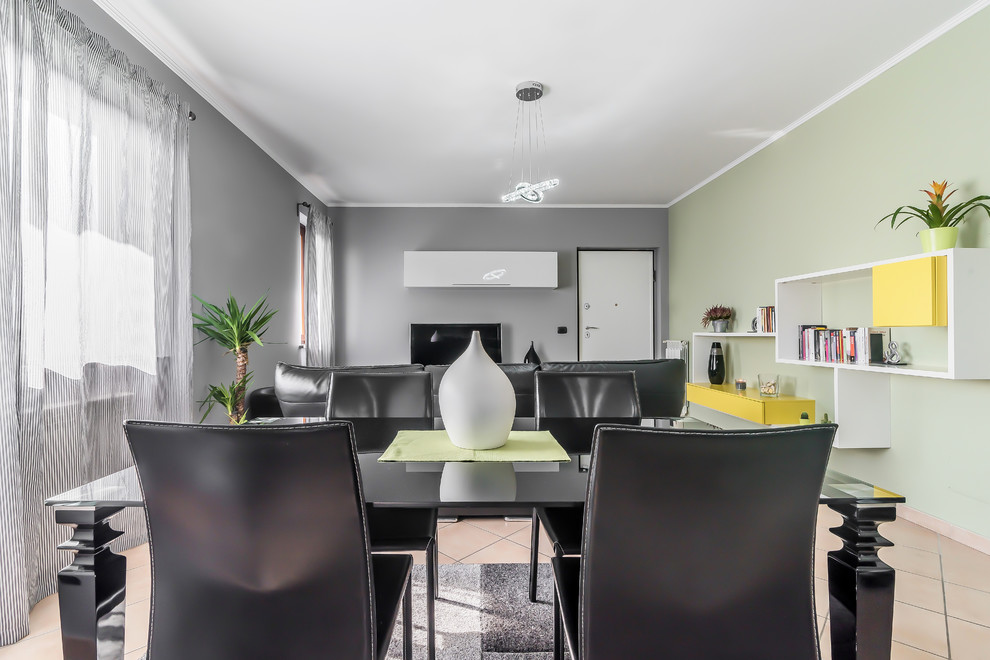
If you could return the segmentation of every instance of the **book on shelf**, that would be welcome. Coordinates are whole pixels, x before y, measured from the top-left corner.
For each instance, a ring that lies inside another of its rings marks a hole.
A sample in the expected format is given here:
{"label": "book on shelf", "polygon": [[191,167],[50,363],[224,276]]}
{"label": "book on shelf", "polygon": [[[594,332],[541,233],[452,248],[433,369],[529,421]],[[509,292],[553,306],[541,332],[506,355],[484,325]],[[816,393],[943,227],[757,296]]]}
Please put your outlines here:
{"label": "book on shelf", "polygon": [[760,306],[757,311],[755,331],[759,333],[773,333],[776,331],[775,306]]}
{"label": "book on shelf", "polygon": [[875,329],[852,327],[837,329],[818,324],[799,325],[799,337],[798,358],[805,361],[827,363],[868,364],[873,356],[871,333]]}

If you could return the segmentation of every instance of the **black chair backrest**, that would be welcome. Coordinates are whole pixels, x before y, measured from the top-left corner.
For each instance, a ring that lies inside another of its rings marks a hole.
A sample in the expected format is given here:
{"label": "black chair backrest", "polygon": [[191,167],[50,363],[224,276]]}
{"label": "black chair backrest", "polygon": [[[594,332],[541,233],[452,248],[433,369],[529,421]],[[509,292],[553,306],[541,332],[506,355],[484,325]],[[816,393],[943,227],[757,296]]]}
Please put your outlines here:
{"label": "black chair backrest", "polygon": [[245,658],[375,657],[374,604],[365,508],[350,426],[345,422],[284,426],[207,426],[128,421],[125,430],[136,465],[146,507],[152,564],[152,616],[148,658],[195,660],[241,660]]}
{"label": "black chair backrest", "polygon": [[422,364],[331,367],[309,367],[280,362],[275,366],[274,389],[284,416],[291,417],[320,417],[325,415],[331,379],[333,374],[343,372],[376,373],[392,373],[423,372]]}
{"label": "black chair backrest", "polygon": [[668,660],[693,660],[730,657],[769,660],[816,660],[819,656],[813,593],[813,554],[818,502],[836,426],[832,424],[748,431],[710,431],[600,426],[596,432],[589,481],[582,552],[580,645],[582,658],[662,657]]}
{"label": "black chair backrest", "polygon": [[432,378],[427,372],[408,373],[375,373],[339,372],[334,374],[331,381],[326,412],[326,417],[336,419],[401,417],[406,418],[433,418]]}
{"label": "black chair backrest", "polygon": [[536,371],[536,429],[550,431],[565,450],[571,453],[590,453],[594,429],[598,424],[605,423],[639,425],[641,420],[635,375],[631,372],[550,372]]}
{"label": "black chair backrest", "polygon": [[325,416],[329,419],[345,419],[351,421],[354,427],[356,445],[359,452],[385,451],[398,430],[429,430],[434,428],[432,385],[431,374],[424,372],[413,373],[375,373],[337,372],[332,377]]}
{"label": "black chair backrest", "polygon": [[564,362],[545,362],[540,367],[542,371],[568,372],[632,371],[636,374],[636,379],[642,416],[648,418],[681,417],[686,398],[686,365],[683,359],[655,359],[647,360]]}

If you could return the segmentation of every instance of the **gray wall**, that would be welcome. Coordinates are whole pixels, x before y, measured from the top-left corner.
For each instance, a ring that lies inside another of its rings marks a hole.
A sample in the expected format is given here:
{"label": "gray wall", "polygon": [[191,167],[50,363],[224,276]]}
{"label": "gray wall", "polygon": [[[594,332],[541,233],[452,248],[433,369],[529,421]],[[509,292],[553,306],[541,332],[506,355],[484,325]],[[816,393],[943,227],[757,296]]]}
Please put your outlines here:
{"label": "gray wall", "polygon": [[[230,291],[243,303],[251,303],[269,290],[269,301],[281,311],[273,320],[265,346],[250,349],[250,367],[255,373],[254,385],[270,384],[276,360],[298,361],[299,327],[299,241],[296,203],[306,201],[319,204],[317,200],[255,144],[90,0],[62,0],[61,6],[80,17],[91,30],[106,37],[113,47],[126,53],[133,64],[140,65],[190,103],[197,117],[190,129],[190,159],[192,230],[192,293],[211,302],[222,302]],[[234,376],[234,360],[211,342],[197,345],[194,355],[194,400],[203,399],[207,383],[231,382]],[[216,411],[212,419],[223,420]]]}
{"label": "gray wall", "polygon": [[[520,362],[533,339],[543,361],[573,360],[577,358],[577,305],[576,256],[578,248],[651,248],[657,250],[657,341],[666,336],[667,264],[667,213],[666,209],[509,207],[505,208],[331,208],[335,231],[336,316],[339,364],[405,363],[409,361],[408,329],[411,322],[503,322],[503,362]],[[542,289],[406,289],[403,285],[403,252],[409,250],[533,250],[558,252],[559,284],[556,290]],[[556,326],[568,326],[567,335],[556,335]]]}

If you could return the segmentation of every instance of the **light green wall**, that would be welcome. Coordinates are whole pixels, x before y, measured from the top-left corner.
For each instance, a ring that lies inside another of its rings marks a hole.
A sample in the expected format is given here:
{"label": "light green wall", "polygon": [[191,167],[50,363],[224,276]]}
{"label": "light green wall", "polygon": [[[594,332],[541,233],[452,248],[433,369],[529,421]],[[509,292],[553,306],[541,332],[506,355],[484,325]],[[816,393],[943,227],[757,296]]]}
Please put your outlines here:
{"label": "light green wall", "polygon": [[[746,330],[757,306],[774,303],[774,278],[918,253],[920,222],[894,231],[873,224],[902,203],[921,204],[920,192],[933,178],[954,183],[961,199],[990,192],[990,48],[990,11],[986,9],[679,203],[670,209],[670,337],[687,339],[700,328],[699,319],[706,305],[725,302],[740,311],[735,330]],[[885,450],[834,450],[832,466],[905,494],[911,507],[990,538],[990,381],[947,381],[894,375],[891,379],[892,448]],[[819,413],[833,410],[832,374],[830,369],[774,364],[772,341],[750,339],[733,341],[728,347],[730,376],[755,380],[756,372],[770,368],[795,379],[796,393],[817,399]],[[990,247],[990,220],[973,215],[960,232],[959,247]]]}

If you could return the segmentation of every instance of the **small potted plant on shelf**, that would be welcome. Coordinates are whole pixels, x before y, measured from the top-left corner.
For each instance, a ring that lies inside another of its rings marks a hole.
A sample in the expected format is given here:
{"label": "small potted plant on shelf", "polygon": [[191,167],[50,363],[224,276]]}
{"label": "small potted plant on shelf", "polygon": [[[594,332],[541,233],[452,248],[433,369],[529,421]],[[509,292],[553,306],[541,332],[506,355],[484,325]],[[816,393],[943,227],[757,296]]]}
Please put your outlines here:
{"label": "small potted plant on shelf", "polygon": [[722,305],[715,305],[706,309],[701,320],[702,325],[706,328],[711,325],[714,332],[727,332],[729,323],[733,314],[732,308]]}
{"label": "small potted plant on shelf", "polygon": [[895,230],[913,216],[924,222],[928,228],[919,232],[923,250],[927,252],[951,248],[955,247],[958,234],[958,226],[970,211],[981,207],[990,218],[990,206],[983,202],[990,200],[990,196],[981,195],[951,206],[946,203],[948,198],[957,191],[953,190],[946,194],[947,180],[939,183],[934,180],[931,184],[931,190],[921,190],[930,198],[926,209],[908,205],[901,206],[878,221],[878,225],[888,219]]}

